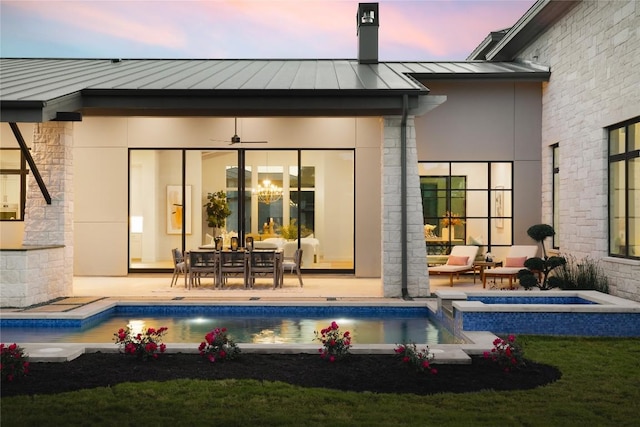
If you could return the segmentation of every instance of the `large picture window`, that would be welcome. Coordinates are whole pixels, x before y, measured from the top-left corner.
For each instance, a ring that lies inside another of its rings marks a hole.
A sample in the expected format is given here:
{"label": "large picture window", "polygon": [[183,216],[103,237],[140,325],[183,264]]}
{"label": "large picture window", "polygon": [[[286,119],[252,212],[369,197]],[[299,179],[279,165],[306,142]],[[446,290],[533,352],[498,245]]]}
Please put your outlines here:
{"label": "large picture window", "polygon": [[608,132],[609,160],[609,254],[613,256],[640,259],[640,118],[636,118],[630,121],[611,127]]}
{"label": "large picture window", "polygon": [[[220,235],[225,238],[235,235],[241,238],[251,236],[256,241],[268,241],[281,246],[295,244],[303,248],[302,269],[350,272],[354,270],[355,213],[354,180],[354,150],[290,150],[229,149],[213,150],[185,149],[153,150],[130,149],[130,270],[165,270],[172,267],[171,250],[177,248],[186,251],[212,244],[214,236]],[[209,227],[204,208],[209,193],[225,192],[231,215],[226,218],[224,227]],[[271,189],[270,196],[261,191]]]}
{"label": "large picture window", "polygon": [[480,253],[490,252],[495,256],[504,258],[509,247],[513,244],[512,198],[512,162],[419,162],[419,168],[425,230],[425,239],[428,255],[437,255],[448,254],[452,246],[457,245],[476,244],[481,246]]}

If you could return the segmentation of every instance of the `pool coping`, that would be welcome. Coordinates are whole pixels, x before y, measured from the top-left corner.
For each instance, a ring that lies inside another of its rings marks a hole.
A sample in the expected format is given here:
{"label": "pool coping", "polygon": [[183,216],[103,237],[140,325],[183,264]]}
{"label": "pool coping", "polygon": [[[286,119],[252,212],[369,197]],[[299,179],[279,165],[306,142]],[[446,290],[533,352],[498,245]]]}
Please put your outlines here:
{"label": "pool coping", "polygon": [[[257,301],[167,300],[154,300],[130,298],[123,299],[115,298],[105,298],[79,307],[69,312],[3,312],[0,317],[4,319],[65,319],[82,320],[101,313],[117,306],[150,306],[165,305],[188,306],[257,306],[318,306],[319,301]],[[109,353],[117,353],[120,349],[112,342],[107,343],[29,343],[19,344],[24,350],[31,362],[61,362],[73,360],[83,354],[96,352]],[[463,332],[461,337],[467,343],[459,344],[428,344],[429,350],[435,354],[433,363],[446,364],[471,364],[471,356],[480,355],[491,349],[496,335],[483,331]],[[436,298],[426,298],[421,300],[406,301],[402,300],[366,301],[323,301],[322,306],[377,307],[409,307],[428,308],[433,315],[437,307]],[[243,353],[279,353],[283,354],[302,353],[318,354],[318,344],[264,344],[238,343]],[[353,344],[351,350],[352,354],[392,354],[396,344]],[[189,353],[198,354],[197,344],[174,343],[166,342],[167,353]],[[426,347],[425,343],[415,343],[419,349]]]}

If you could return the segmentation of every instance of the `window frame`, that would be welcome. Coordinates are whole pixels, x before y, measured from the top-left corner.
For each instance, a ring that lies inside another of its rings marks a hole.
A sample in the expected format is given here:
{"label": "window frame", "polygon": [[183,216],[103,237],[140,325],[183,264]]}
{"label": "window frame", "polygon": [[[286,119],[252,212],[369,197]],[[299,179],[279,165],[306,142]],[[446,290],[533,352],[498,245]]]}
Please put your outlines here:
{"label": "window frame", "polygon": [[[638,221],[637,217],[631,218],[630,205],[633,200],[630,196],[630,192],[640,193],[640,188],[630,188],[631,182],[631,165],[633,161],[640,161],[640,148],[635,148],[631,147],[630,130],[632,126],[640,126],[640,116],[612,126],[607,129],[608,169],[607,173],[608,189],[608,255],[612,257],[628,259],[640,260],[640,255],[635,256],[630,253],[630,247],[634,246],[638,246],[638,242],[629,243],[630,230],[631,228],[630,223],[634,218]],[[621,193],[624,200],[624,210],[618,219],[622,218],[624,222],[624,238],[623,251],[614,252],[613,234],[619,231],[613,230],[614,213],[613,210],[617,200],[617,193]],[[622,152],[612,154],[611,140],[612,132],[624,129],[625,138]],[[624,191],[622,192],[613,188],[612,172],[614,165],[620,165],[624,171]],[[635,211],[636,216],[640,213]],[[636,197],[640,197],[639,193]]]}
{"label": "window frame", "polygon": [[552,245],[554,249],[559,249],[559,240],[558,236],[560,229],[560,194],[559,188],[560,180],[559,171],[560,173],[559,158],[559,143],[551,145],[552,151],[552,223],[555,233],[552,239]]}
{"label": "window frame", "polygon": [[19,186],[20,184],[19,193],[19,218],[13,219],[5,219],[0,217],[0,221],[24,221],[25,214],[26,198],[27,184],[26,179],[29,172],[27,165],[26,157],[20,148],[0,147],[0,153],[5,151],[14,150],[20,152],[20,165],[18,169],[0,169],[0,176],[5,175],[19,175]]}

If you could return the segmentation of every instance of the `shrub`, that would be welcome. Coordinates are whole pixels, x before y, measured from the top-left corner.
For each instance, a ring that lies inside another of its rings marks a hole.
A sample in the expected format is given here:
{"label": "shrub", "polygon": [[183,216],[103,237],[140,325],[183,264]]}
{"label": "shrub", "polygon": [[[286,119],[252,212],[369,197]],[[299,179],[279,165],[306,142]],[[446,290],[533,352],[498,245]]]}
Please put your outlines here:
{"label": "shrub", "polygon": [[146,360],[150,358],[154,359],[158,359],[158,353],[164,353],[166,349],[166,345],[162,343],[162,337],[167,331],[167,327],[162,327],[158,329],[153,328],[149,328],[143,333],[138,333],[134,335],[130,327],[128,325],[125,329],[121,328],[115,335],[115,343],[120,346],[120,351],[126,354],[138,357],[139,359]]}
{"label": "shrub", "polygon": [[[550,276],[551,271],[567,263],[565,258],[556,256],[547,256],[544,240],[555,235],[555,231],[550,225],[544,224],[538,224],[530,227],[526,232],[532,239],[541,244],[543,253],[543,258],[535,257],[525,260],[524,265],[526,268],[518,271],[518,278],[521,285],[526,289],[537,287],[542,290],[547,290],[561,286],[561,280],[556,276]],[[542,277],[539,281],[538,277],[539,273]]]}
{"label": "shrub", "polygon": [[570,255],[566,257],[567,263],[553,273],[562,280],[560,287],[567,290],[593,290],[608,293],[609,287],[608,279],[599,265],[598,262],[588,257],[586,257],[578,261],[574,256]]}
{"label": "shrub", "polygon": [[29,363],[23,349],[14,343],[7,346],[2,342],[0,345],[0,366],[1,380],[10,382],[17,378],[25,376],[29,373]]}
{"label": "shrub", "polygon": [[506,340],[499,337],[495,339],[493,343],[494,347],[490,352],[484,352],[484,358],[491,361],[507,372],[525,366],[524,357],[524,352],[520,345],[516,343],[516,337],[510,334]]}
{"label": "shrub", "polygon": [[205,340],[199,346],[200,355],[207,358],[211,362],[229,360],[235,358],[241,351],[235,342],[229,338],[226,328],[216,328],[205,335]]}
{"label": "shrub", "polygon": [[418,351],[415,343],[408,344],[402,344],[397,346],[394,350],[396,356],[400,358],[402,362],[413,366],[417,371],[424,372],[428,372],[432,374],[437,374],[437,369],[432,367],[431,366],[431,362],[434,358],[434,354],[430,352],[428,346],[422,351]]}
{"label": "shrub", "polygon": [[350,354],[349,350],[351,346],[351,338],[349,330],[343,333],[345,334],[341,334],[337,323],[334,321],[326,328],[321,330],[320,333],[313,331],[316,336],[315,339],[323,344],[323,347],[319,349],[321,358],[331,362],[345,358]]}

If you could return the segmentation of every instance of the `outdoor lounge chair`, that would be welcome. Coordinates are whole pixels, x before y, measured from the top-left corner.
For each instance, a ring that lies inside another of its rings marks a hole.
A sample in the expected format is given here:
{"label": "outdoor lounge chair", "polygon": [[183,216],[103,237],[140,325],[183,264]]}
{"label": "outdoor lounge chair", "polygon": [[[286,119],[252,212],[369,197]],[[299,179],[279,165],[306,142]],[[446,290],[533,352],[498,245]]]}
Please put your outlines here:
{"label": "outdoor lounge chair", "polygon": [[473,266],[479,247],[475,246],[457,245],[459,246],[454,246],[447,260],[446,264],[428,268],[429,273],[444,274],[448,274],[450,278],[450,286],[453,286],[453,280],[454,274],[458,279],[461,272],[473,271]]}
{"label": "outdoor lounge chair", "polygon": [[520,270],[524,269],[524,260],[537,256],[538,246],[534,245],[515,245],[510,248],[502,267],[498,267],[484,270],[482,279],[483,281],[483,289],[486,285],[487,277],[500,278],[509,278],[509,289],[513,289],[513,282]]}

